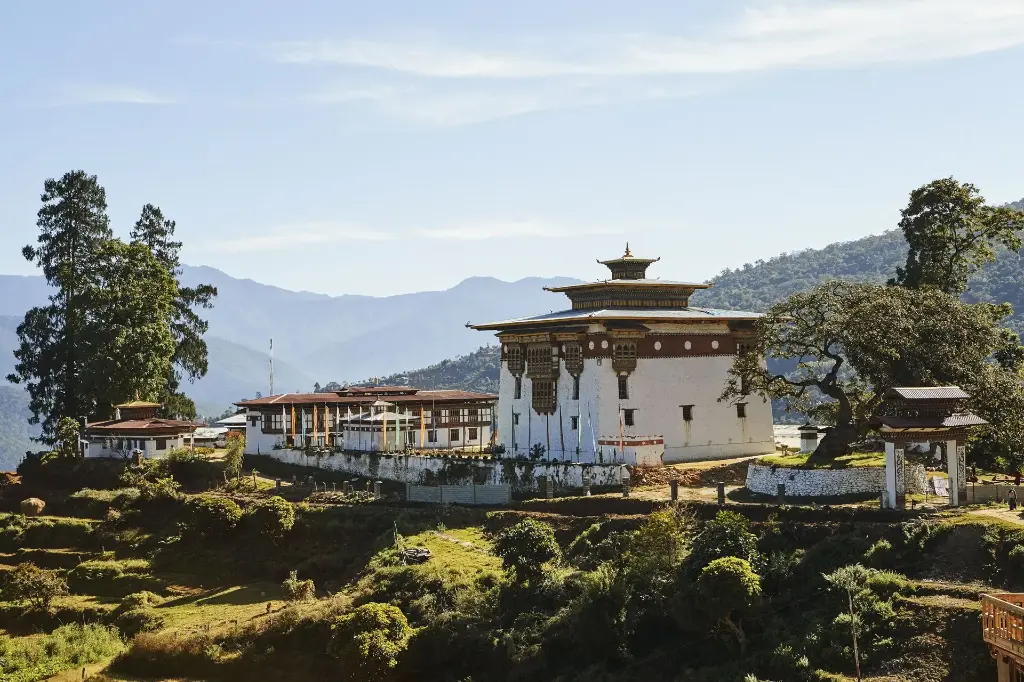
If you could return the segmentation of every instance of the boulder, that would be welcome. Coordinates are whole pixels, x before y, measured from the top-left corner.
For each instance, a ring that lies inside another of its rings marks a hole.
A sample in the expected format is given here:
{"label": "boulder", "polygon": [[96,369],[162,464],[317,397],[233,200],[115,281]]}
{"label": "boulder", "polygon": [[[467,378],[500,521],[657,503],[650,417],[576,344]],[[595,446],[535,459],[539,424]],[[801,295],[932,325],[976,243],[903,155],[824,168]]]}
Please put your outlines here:
{"label": "boulder", "polygon": [[26,516],[41,516],[46,504],[44,501],[38,498],[27,498],[29,499],[22,500],[20,504],[21,513]]}

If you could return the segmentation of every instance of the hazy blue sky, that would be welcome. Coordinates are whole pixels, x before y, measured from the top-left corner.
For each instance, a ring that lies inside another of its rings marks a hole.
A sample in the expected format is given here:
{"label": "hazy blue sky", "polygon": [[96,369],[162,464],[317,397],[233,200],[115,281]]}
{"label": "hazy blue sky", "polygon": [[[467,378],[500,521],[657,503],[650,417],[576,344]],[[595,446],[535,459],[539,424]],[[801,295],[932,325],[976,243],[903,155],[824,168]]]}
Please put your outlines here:
{"label": "hazy blue sky", "polygon": [[663,257],[651,275],[703,281],[725,267],[892,228],[911,188],[945,174],[973,182],[995,203],[1024,197],[1024,87],[1024,0],[535,1],[371,2],[217,0],[49,2],[3,0],[0,15],[0,273],[33,273],[18,251],[36,235],[35,216],[43,180],[78,167],[97,174],[106,188],[115,230],[125,235],[145,202],[155,202],[177,221],[186,261],[277,285],[331,293],[392,293],[446,287],[472,274],[514,279],[531,275],[601,276],[595,258],[619,255],[627,238],[636,254]]}

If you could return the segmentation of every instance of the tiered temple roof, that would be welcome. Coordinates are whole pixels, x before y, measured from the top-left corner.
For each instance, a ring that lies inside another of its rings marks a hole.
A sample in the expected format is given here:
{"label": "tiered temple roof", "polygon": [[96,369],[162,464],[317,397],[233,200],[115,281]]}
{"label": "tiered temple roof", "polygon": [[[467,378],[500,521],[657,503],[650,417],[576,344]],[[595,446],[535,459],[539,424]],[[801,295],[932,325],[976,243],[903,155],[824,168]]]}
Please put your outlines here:
{"label": "tiered temple roof", "polygon": [[593,321],[635,323],[642,321],[686,322],[721,321],[750,321],[761,317],[761,313],[694,307],[689,307],[689,298],[696,290],[709,288],[711,284],[671,281],[648,278],[646,271],[650,265],[661,260],[633,257],[627,244],[623,257],[597,262],[608,267],[612,275],[610,279],[545,289],[552,292],[565,294],[571,300],[571,309],[534,316],[470,325],[476,330],[526,329],[532,327],[548,329],[568,323],[587,324]]}

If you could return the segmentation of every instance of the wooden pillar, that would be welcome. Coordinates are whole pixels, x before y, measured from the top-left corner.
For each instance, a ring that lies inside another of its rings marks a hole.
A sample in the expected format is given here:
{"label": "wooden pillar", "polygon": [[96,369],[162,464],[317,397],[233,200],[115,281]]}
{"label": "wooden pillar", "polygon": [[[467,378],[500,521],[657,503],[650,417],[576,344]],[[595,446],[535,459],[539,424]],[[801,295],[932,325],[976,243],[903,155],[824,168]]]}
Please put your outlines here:
{"label": "wooden pillar", "polygon": [[965,459],[966,447],[958,440],[954,439],[945,442],[947,470],[949,477],[949,502],[951,506],[957,507],[967,502],[966,465]]}

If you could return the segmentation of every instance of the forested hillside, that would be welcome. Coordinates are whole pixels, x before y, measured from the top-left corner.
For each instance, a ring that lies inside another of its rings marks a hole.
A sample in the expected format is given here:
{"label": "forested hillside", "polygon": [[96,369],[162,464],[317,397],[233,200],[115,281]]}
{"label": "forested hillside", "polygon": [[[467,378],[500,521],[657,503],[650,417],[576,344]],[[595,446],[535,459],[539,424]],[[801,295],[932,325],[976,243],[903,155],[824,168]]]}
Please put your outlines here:
{"label": "forested hillside", "polygon": [[[377,383],[384,385],[407,385],[425,389],[454,389],[497,394],[500,359],[500,350],[498,346],[484,346],[473,352],[420,369],[377,378]],[[331,391],[340,389],[342,385],[332,382],[318,390]],[[372,379],[353,385],[370,385],[374,383]]]}
{"label": "forested hillside", "polygon": [[39,428],[27,424],[30,416],[27,393],[19,387],[0,385],[0,471],[13,471],[26,451],[38,449],[31,439],[39,434]]}

